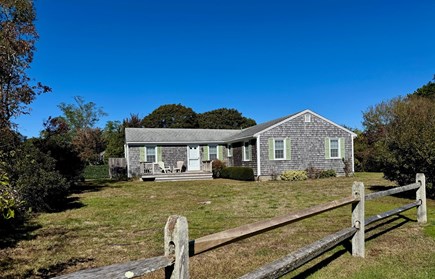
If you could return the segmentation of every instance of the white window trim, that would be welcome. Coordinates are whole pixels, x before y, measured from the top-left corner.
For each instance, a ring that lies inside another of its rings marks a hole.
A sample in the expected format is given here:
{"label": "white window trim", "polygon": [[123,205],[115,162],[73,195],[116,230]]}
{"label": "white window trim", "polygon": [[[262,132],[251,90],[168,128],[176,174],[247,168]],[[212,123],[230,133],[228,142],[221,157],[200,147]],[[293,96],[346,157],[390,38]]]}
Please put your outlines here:
{"label": "white window trim", "polygon": [[248,148],[250,145],[251,149],[251,154],[250,154],[252,158],[252,145],[249,144],[249,141],[244,141],[243,144],[243,161],[250,161],[253,159],[251,158],[247,159],[246,156],[246,143],[248,144]]}
{"label": "white window trim", "polygon": [[154,153],[155,161],[152,163],[156,163],[157,161],[157,146],[150,145],[146,145],[145,148],[145,162],[149,162],[147,160],[148,155],[148,151],[149,147],[150,149],[152,148],[154,149]]}
{"label": "white window trim", "polygon": [[233,153],[232,144],[228,144],[227,147],[227,157],[232,157],[233,155]]}
{"label": "white window trim", "polygon": [[[287,147],[286,149],[286,142],[285,138],[274,138],[273,141],[273,156],[274,160],[280,161],[281,160],[286,160],[287,156],[286,151]],[[276,140],[280,140],[283,141],[283,158],[276,158],[275,155],[276,157],[276,153],[275,150],[276,152],[275,146]]]}
{"label": "white window trim", "polygon": [[[341,159],[341,147],[340,149],[341,145],[341,141],[340,138],[330,138],[329,141],[329,151],[330,159]],[[338,145],[337,149],[338,147],[338,153],[337,151],[338,156],[337,157],[333,157],[332,154],[332,146],[331,142],[334,140],[337,140]]]}
{"label": "white window trim", "polygon": [[210,156],[211,154],[210,149],[211,151],[210,147],[215,146],[216,148],[216,159],[213,160],[217,160],[219,156],[218,155],[219,151],[218,149],[218,145],[216,144],[209,144],[208,147],[208,158],[209,162],[211,160]]}

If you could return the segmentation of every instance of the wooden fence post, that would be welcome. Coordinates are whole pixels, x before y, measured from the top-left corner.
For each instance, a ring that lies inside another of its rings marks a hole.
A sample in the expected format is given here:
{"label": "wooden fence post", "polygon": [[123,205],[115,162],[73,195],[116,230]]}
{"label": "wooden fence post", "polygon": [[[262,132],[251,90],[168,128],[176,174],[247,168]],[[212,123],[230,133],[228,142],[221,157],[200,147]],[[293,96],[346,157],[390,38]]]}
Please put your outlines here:
{"label": "wooden fence post", "polygon": [[420,187],[418,189],[416,193],[416,201],[420,200],[421,204],[417,207],[417,221],[420,223],[426,223],[427,221],[427,217],[426,196],[426,183],[425,175],[422,173],[417,173],[416,178],[416,183],[420,183]]}
{"label": "wooden fence post", "polygon": [[165,227],[164,239],[165,243],[165,256],[174,257],[175,259],[174,265],[165,268],[165,279],[189,279],[189,249],[188,228],[187,219],[182,216],[173,215],[169,217]]}
{"label": "wooden fence post", "polygon": [[364,184],[361,182],[354,182],[352,188],[352,194],[358,201],[352,204],[352,226],[358,229],[352,238],[352,255],[365,258],[365,203]]}

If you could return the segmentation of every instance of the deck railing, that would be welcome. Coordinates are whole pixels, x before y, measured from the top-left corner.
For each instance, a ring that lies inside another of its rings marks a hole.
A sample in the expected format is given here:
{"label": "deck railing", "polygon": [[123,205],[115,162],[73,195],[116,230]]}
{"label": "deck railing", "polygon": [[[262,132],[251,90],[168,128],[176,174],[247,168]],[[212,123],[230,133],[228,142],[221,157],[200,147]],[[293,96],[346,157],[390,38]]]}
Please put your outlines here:
{"label": "deck railing", "polygon": [[[213,234],[189,241],[187,219],[182,216],[169,216],[164,232],[165,247],[163,256],[81,271],[74,273],[57,277],[58,279],[87,278],[134,278],[159,269],[165,268],[165,278],[189,278],[189,257],[194,256],[239,240],[247,238],[325,212],[351,204],[351,227],[346,228],[325,237],[296,251],[289,254],[281,259],[266,265],[241,277],[242,278],[278,278],[292,271],[348,239],[352,239],[352,255],[358,257],[365,257],[365,226],[372,223],[413,208],[417,207],[417,222],[422,223],[427,222],[425,182],[425,174],[417,174],[416,183],[379,192],[372,193],[365,195],[364,190],[364,184],[360,182],[354,182],[350,196],[278,217],[245,225]],[[365,219],[365,201],[412,190],[416,190],[416,201]]]}

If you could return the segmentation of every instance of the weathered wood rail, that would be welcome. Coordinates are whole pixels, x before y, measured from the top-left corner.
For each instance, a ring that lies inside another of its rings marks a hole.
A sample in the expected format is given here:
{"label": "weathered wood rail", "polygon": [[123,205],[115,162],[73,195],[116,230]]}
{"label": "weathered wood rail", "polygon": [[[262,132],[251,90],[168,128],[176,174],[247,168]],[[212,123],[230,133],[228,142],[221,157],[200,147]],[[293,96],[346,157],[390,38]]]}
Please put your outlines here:
{"label": "weathered wood rail", "polygon": [[[319,214],[351,204],[352,205],[351,226],[329,235],[286,256],[240,277],[244,279],[251,278],[278,278],[296,269],[346,240],[351,239],[352,243],[352,256],[365,257],[365,226],[413,208],[417,208],[417,222],[422,223],[427,222],[427,217],[425,183],[425,175],[419,173],[416,177],[416,183],[383,191],[368,194],[364,195],[364,184],[360,182],[355,182],[352,187],[352,195],[347,197],[281,216],[227,230],[189,241],[187,219],[182,216],[170,216],[165,227],[165,247],[163,256],[80,271],[54,278],[63,279],[90,278],[134,278],[160,269],[165,268],[165,278],[182,279],[189,278],[189,258],[227,244],[259,234]],[[365,201],[400,193],[416,189],[416,201],[365,219]]]}

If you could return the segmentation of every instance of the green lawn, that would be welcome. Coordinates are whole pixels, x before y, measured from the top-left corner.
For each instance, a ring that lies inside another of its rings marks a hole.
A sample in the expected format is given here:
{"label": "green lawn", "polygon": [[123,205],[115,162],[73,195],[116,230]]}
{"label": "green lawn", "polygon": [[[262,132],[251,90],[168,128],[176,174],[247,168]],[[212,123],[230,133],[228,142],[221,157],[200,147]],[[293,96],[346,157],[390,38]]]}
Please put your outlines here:
{"label": "green lawn", "polygon": [[[28,225],[27,231],[21,231],[15,241],[9,241],[7,246],[0,250],[0,278],[40,278],[72,272],[77,270],[161,255],[163,254],[163,229],[168,216],[174,214],[186,216],[189,224],[189,235],[192,239],[233,227],[280,215],[350,195],[352,183],[356,180],[364,182],[368,192],[372,189],[380,190],[394,184],[383,179],[381,174],[362,173],[352,178],[339,178],[293,182],[274,181],[268,182],[243,182],[220,179],[211,181],[179,182],[127,182],[91,181],[80,187],[71,199],[68,209],[59,213],[41,214]],[[428,225],[416,224],[416,209],[372,225],[366,229],[366,259],[353,258],[343,246],[338,247],[292,273],[287,277],[334,278],[435,278],[435,202],[428,199]],[[236,278],[262,265],[279,258],[301,247],[350,225],[350,206],[316,216],[191,258],[191,278]],[[387,197],[366,203],[366,217],[413,201],[405,197]],[[144,278],[164,278],[161,271]]]}

